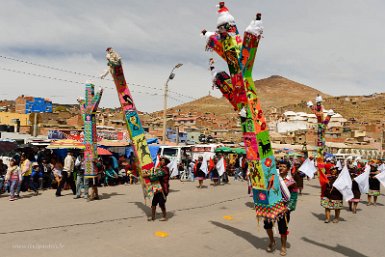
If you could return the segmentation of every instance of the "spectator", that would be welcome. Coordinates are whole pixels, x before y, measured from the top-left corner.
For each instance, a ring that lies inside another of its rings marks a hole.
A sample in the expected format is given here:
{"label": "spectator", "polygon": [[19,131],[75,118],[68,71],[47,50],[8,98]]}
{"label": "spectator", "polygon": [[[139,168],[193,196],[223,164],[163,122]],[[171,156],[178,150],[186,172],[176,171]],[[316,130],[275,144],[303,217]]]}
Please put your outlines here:
{"label": "spectator", "polygon": [[19,184],[20,183],[22,179],[20,169],[16,164],[16,160],[12,159],[11,158],[10,165],[10,166],[7,171],[5,178],[6,182],[9,182],[10,184],[10,201],[14,201],[16,199],[15,196],[15,192],[18,188]]}
{"label": "spectator", "polygon": [[85,167],[84,158],[81,156],[83,155],[79,155],[76,160],[75,165],[76,171],[77,169],[76,184],[76,195],[73,199],[77,199],[81,197],[81,191],[82,187],[84,189],[84,193],[83,198],[88,199],[88,190],[85,190],[85,176],[84,178],[85,171]]}
{"label": "spectator", "polygon": [[76,189],[74,177],[74,158],[72,152],[68,151],[67,155],[64,160],[64,165],[62,175],[64,182],[65,182],[70,185],[73,195],[76,195]]}
{"label": "spectator", "polygon": [[23,153],[21,156],[20,161],[20,167],[22,178],[21,183],[19,183],[16,195],[18,198],[21,190],[22,189],[26,191],[28,188],[28,187],[34,191],[36,196],[37,194],[38,196],[38,192],[31,178],[32,168],[32,164],[30,160],[25,156],[27,155]]}
{"label": "spectator", "polygon": [[5,176],[7,172],[8,166],[4,164],[2,159],[0,159],[0,194],[4,192],[4,187],[6,183],[5,182]]}

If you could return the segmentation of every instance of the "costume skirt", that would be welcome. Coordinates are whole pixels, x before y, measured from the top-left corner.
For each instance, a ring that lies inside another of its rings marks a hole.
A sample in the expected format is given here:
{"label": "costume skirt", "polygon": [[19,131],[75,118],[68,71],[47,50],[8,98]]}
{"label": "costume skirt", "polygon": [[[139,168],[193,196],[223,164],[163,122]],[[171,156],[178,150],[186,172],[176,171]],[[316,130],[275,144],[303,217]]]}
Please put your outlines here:
{"label": "costume skirt", "polygon": [[325,208],[325,209],[338,210],[343,208],[343,201],[341,200],[332,200],[326,197],[322,197],[324,198],[321,198],[321,206]]}
{"label": "costume skirt", "polygon": [[380,190],[372,190],[370,189],[368,193],[369,196],[379,196],[380,194]]}

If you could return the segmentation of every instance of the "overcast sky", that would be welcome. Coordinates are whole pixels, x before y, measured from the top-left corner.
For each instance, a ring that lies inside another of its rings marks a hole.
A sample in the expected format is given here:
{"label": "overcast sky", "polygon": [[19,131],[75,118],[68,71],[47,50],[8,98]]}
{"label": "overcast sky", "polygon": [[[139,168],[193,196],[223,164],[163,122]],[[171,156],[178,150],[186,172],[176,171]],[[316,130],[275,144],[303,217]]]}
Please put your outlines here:
{"label": "overcast sky", "polygon": [[[172,67],[179,62],[184,64],[176,73],[175,79],[169,83],[170,90],[195,98],[206,96],[211,89],[211,78],[208,69],[208,59],[216,55],[204,51],[205,41],[199,36],[201,29],[214,30],[217,18],[216,9],[217,1],[205,0],[104,0],[32,1],[2,0],[0,12],[0,55],[98,76],[106,68],[105,53],[106,47],[112,46],[123,57],[125,77],[128,82],[159,89],[150,89],[131,85],[137,108],[146,112],[163,109],[162,88]],[[236,20],[241,34],[257,12],[262,12],[265,30],[264,37],[260,45],[255,63],[254,80],[274,75],[280,75],[313,87],[331,95],[366,94],[385,91],[385,35],[382,30],[385,23],[385,0],[289,0],[228,0],[227,5]],[[22,94],[52,98],[54,102],[75,103],[77,96],[84,95],[82,85],[13,73],[1,69],[12,69],[84,83],[89,78],[7,60],[0,58],[0,99],[13,99]],[[107,88],[100,106],[113,107],[119,106],[116,91]],[[169,107],[192,99],[172,94],[177,99],[169,99]],[[94,79],[96,86],[112,87],[112,82]],[[225,68],[223,61],[216,57],[219,66]],[[214,90],[213,95],[220,96],[219,90]],[[160,94],[152,96],[140,92]]]}

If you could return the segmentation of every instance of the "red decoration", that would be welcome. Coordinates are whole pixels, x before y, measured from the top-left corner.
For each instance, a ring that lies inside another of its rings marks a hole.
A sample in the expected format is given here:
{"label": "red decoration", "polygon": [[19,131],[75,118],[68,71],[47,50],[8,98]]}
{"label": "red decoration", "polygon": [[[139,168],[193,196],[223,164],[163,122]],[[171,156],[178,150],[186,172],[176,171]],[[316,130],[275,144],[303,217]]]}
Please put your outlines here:
{"label": "red decoration", "polygon": [[272,163],[272,160],[270,158],[266,158],[265,162],[264,163],[266,167],[270,167]]}

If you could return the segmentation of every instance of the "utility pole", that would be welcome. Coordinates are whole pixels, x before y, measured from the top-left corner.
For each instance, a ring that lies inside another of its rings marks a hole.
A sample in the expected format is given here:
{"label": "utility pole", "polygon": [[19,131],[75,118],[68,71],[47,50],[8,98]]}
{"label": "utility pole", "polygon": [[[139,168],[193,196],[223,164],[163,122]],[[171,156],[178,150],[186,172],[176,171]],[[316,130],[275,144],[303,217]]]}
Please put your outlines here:
{"label": "utility pole", "polygon": [[37,135],[37,117],[38,113],[36,112],[34,112],[34,119],[33,130],[33,134],[32,136],[36,137]]}
{"label": "utility pole", "polygon": [[166,133],[167,117],[166,119],[167,113],[167,106],[168,88],[168,82],[174,78],[175,77],[174,70],[181,67],[184,64],[180,63],[176,65],[175,65],[171,71],[165,84],[164,89],[164,99],[163,118],[163,130],[162,141],[164,145],[166,142]]}
{"label": "utility pole", "polygon": [[176,145],[179,145],[179,126],[176,126]]}

